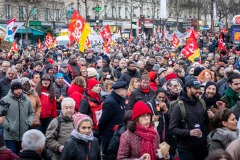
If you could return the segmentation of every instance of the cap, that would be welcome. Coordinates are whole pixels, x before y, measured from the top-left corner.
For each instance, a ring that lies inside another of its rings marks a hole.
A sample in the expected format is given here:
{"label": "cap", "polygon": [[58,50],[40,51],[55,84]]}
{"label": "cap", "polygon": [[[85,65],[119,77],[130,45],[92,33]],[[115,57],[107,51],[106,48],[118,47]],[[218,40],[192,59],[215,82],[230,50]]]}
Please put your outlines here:
{"label": "cap", "polygon": [[67,68],[68,66],[68,64],[66,63],[61,63],[60,67],[63,68]]}
{"label": "cap", "polygon": [[187,87],[199,88],[203,86],[199,83],[200,82],[194,79],[190,79],[192,80],[187,81],[185,85]]}
{"label": "cap", "polygon": [[205,69],[202,67],[196,67],[194,70],[193,76],[197,76]]}
{"label": "cap", "polygon": [[97,69],[90,67],[92,68],[87,68],[88,76],[89,77],[94,77],[98,75],[97,71],[95,70]]}
{"label": "cap", "polygon": [[201,60],[200,57],[196,57],[195,59],[194,57],[194,62],[197,62]]}
{"label": "cap", "polygon": [[123,81],[119,81],[117,82],[111,86],[113,87],[111,88],[115,89],[126,88],[127,90],[127,82]]}
{"label": "cap", "polygon": [[158,71],[160,69],[160,65],[158,64],[154,64],[154,65],[152,69],[154,71]]}
{"label": "cap", "polygon": [[164,68],[160,68],[158,71],[158,74],[160,74],[165,71],[168,71]]}

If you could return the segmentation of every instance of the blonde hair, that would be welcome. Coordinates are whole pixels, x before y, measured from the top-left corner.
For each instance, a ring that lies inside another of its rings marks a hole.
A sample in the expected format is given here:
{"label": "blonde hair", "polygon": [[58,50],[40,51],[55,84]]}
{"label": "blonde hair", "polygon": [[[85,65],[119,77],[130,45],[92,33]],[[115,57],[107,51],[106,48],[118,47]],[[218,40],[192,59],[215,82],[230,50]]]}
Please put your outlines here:
{"label": "blonde hair", "polygon": [[104,89],[107,90],[109,86],[109,85],[113,85],[114,83],[114,81],[110,80],[106,80],[103,85]]}
{"label": "blonde hair", "polygon": [[205,82],[206,82],[205,75],[205,73],[209,73],[211,77],[211,81],[214,81],[214,74],[209,70],[204,70],[198,75],[197,80],[202,83]]}
{"label": "blonde hair", "polygon": [[131,93],[137,88],[134,88],[134,85],[135,81],[138,82],[140,82],[140,79],[138,78],[132,78],[129,84],[128,92]]}

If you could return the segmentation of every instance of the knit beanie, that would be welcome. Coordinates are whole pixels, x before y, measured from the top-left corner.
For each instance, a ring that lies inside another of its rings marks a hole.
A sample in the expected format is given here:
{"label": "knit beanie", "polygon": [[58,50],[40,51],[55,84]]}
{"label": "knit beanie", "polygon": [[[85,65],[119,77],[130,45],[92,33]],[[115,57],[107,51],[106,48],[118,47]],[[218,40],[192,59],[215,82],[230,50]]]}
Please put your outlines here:
{"label": "knit beanie", "polygon": [[47,72],[51,69],[53,69],[53,65],[49,64],[47,64],[46,67],[46,72]]}
{"label": "knit beanie", "polygon": [[194,70],[193,76],[197,76],[205,69],[202,67],[196,67]]}
{"label": "knit beanie", "polygon": [[138,117],[145,114],[151,114],[152,116],[152,111],[150,109],[144,102],[140,101],[139,101],[135,103],[133,107],[132,117],[132,121],[136,119]]}
{"label": "knit beanie", "polygon": [[171,74],[166,75],[166,82],[167,82],[172,79],[177,79],[177,77],[178,79],[177,74],[173,73],[169,73]]}
{"label": "knit beanie", "polygon": [[96,69],[91,67],[92,68],[87,68],[88,76],[88,77],[92,77],[97,76],[98,73],[97,73]]}
{"label": "knit beanie", "polygon": [[11,89],[12,93],[15,89],[22,89],[22,85],[20,81],[17,79],[15,79],[11,81]]}
{"label": "knit beanie", "polygon": [[152,71],[148,73],[149,78],[150,76],[150,81],[152,82],[156,79],[157,73],[154,71]]}
{"label": "knit beanie", "polygon": [[216,92],[217,94],[218,90],[217,86],[215,82],[210,81],[208,82],[207,82],[204,88],[204,93],[205,93],[207,88],[212,85],[214,85],[216,88]]}
{"label": "knit beanie", "polygon": [[87,86],[90,91],[95,85],[100,84],[99,81],[94,78],[90,78],[92,79],[88,79],[87,82]]}
{"label": "knit beanie", "polygon": [[72,116],[73,118],[73,122],[75,129],[78,129],[80,125],[84,120],[88,120],[93,124],[92,120],[88,115],[82,114],[78,112],[76,113]]}
{"label": "knit beanie", "polygon": [[64,78],[62,77],[64,77],[63,73],[58,73],[55,75],[55,79],[56,79],[60,77]]}
{"label": "knit beanie", "polygon": [[23,85],[27,82],[31,83],[30,82],[30,79],[26,77],[24,77],[20,79],[21,84]]}

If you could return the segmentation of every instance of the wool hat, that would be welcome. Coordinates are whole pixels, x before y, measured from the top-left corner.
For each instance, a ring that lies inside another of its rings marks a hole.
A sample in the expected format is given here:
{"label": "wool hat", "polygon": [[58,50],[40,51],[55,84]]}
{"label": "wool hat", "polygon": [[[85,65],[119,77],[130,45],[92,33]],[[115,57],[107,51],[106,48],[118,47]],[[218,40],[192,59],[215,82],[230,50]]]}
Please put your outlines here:
{"label": "wool hat", "polygon": [[72,116],[73,120],[73,122],[75,129],[78,129],[80,125],[84,120],[88,120],[93,124],[92,120],[88,115],[82,114],[78,112],[76,113]]}
{"label": "wool hat", "polygon": [[166,75],[166,82],[172,79],[177,79],[177,77],[178,79],[177,74],[173,73],[169,73],[171,74]]}
{"label": "wool hat", "polygon": [[216,88],[216,94],[218,92],[218,88],[215,82],[210,81],[208,82],[207,82],[204,88],[204,92],[206,92],[206,90],[209,86],[214,85]]}
{"label": "wool hat", "polygon": [[85,66],[81,66],[80,70],[84,70],[83,69],[87,70],[87,67]]}
{"label": "wool hat", "polygon": [[22,87],[23,87],[21,83],[18,79],[15,79],[11,81],[11,89],[12,93],[15,89],[22,89]]}
{"label": "wool hat", "polygon": [[90,68],[87,69],[88,75],[88,77],[92,77],[97,76],[98,73],[97,72],[95,68],[90,67]]}
{"label": "wool hat", "polygon": [[162,72],[167,71],[165,68],[160,68],[158,71],[159,76]]}
{"label": "wool hat", "polygon": [[30,79],[26,77],[24,77],[20,79],[21,84],[23,85],[27,82],[31,83],[30,82]]}
{"label": "wool hat", "polygon": [[62,77],[64,77],[63,73],[58,73],[55,75],[55,79],[56,79],[60,77],[64,78]]}
{"label": "wool hat", "polygon": [[202,67],[196,67],[194,70],[193,76],[197,76],[205,69]]}
{"label": "wool hat", "polygon": [[139,101],[135,103],[133,107],[132,118],[131,120],[133,121],[134,120],[138,117],[145,114],[151,114],[151,115],[153,114],[151,110],[144,102],[140,101]]}
{"label": "wool hat", "polygon": [[51,69],[53,69],[53,65],[51,64],[47,64],[46,67],[46,72],[47,72]]}
{"label": "wool hat", "polygon": [[155,80],[157,76],[156,72],[152,71],[148,73],[149,78],[150,76],[150,81],[154,81]]}
{"label": "wool hat", "polygon": [[154,64],[154,65],[152,69],[154,71],[158,71],[160,69],[160,65],[158,64]]}
{"label": "wool hat", "polygon": [[88,79],[87,82],[87,86],[90,91],[95,85],[100,84],[100,82],[94,78],[90,78],[92,79]]}

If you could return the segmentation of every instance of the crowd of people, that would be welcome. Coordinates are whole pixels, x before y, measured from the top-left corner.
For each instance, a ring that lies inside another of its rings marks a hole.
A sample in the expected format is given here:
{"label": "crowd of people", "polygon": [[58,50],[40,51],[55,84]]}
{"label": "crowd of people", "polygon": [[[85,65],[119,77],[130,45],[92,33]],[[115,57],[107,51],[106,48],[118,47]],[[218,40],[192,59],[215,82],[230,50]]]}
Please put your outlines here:
{"label": "crowd of people", "polygon": [[129,42],[120,38],[111,46],[109,46],[110,53],[105,54],[103,45],[97,44],[88,49],[84,53],[80,53],[76,45],[69,47],[58,46],[51,49],[38,50],[36,46],[29,46],[19,49],[19,53],[0,51],[0,159],[5,160],[25,159],[46,160],[137,160],[155,160],[159,159],[182,160],[240,160],[238,122],[240,114],[240,47],[232,42],[226,44],[226,50],[218,50],[219,32],[206,32],[197,39],[201,55],[192,62],[181,54],[184,44],[175,49],[171,46],[171,42],[163,38],[153,38],[145,39],[138,37]]}

